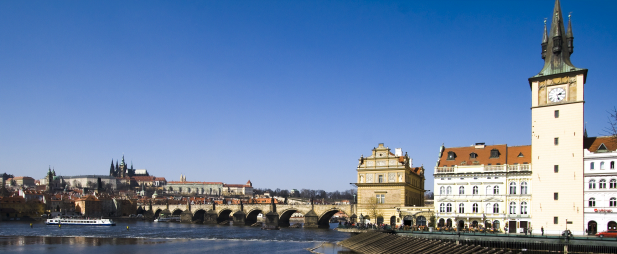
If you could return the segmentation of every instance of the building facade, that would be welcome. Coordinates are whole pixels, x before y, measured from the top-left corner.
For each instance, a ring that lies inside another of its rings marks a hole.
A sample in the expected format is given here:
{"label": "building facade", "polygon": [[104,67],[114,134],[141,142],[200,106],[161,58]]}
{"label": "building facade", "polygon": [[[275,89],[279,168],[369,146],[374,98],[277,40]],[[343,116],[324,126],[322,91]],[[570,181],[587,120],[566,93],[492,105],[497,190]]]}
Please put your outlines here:
{"label": "building facade", "polygon": [[590,137],[585,139],[584,160],[584,187],[585,191],[584,196],[585,200],[584,219],[588,234],[593,234],[607,230],[617,230],[617,170],[615,166],[617,162],[617,138],[613,137]]}
{"label": "building facade", "polygon": [[437,227],[448,227],[460,229],[468,227],[473,228],[491,228],[503,231],[507,225],[510,232],[517,232],[530,226],[531,214],[530,215],[532,183],[531,152],[531,146],[517,146],[497,145],[487,146],[483,143],[478,143],[472,146],[448,148],[441,146],[438,160],[435,170],[435,180],[434,185],[436,217]]}
{"label": "building facade", "polygon": [[401,149],[397,148],[395,154],[381,142],[376,149],[374,148],[371,155],[367,157],[361,156],[357,167],[358,207],[358,212],[359,216],[362,220],[380,224],[383,223],[394,225],[400,223],[402,219],[400,211],[401,207],[422,207],[424,203],[424,168],[420,167],[412,167],[412,161],[407,154],[403,154]]}
{"label": "building facade", "polygon": [[583,216],[584,203],[583,164],[584,118],[584,87],[588,69],[577,68],[570,62],[570,56],[573,52],[573,38],[571,22],[566,32],[559,0],[556,0],[548,34],[545,26],[542,43],[542,57],[545,63],[541,71],[529,79],[532,101],[531,109],[532,119],[532,163],[534,167],[533,181],[535,186],[531,209],[533,217],[533,223],[536,228],[543,227],[547,234],[558,234],[567,228],[577,235],[583,235],[586,227]]}

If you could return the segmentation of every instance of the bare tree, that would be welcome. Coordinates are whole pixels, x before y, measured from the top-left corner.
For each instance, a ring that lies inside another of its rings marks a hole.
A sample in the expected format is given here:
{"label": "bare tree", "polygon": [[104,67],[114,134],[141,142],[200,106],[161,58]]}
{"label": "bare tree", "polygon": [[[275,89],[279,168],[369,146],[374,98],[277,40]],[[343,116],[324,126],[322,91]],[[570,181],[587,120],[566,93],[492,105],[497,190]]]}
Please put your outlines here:
{"label": "bare tree", "polygon": [[617,144],[617,108],[613,107],[615,108],[611,111],[608,111],[609,114],[608,121],[609,126],[604,130],[607,132],[608,136],[609,136],[613,137],[611,138],[612,142]]}
{"label": "bare tree", "polygon": [[371,197],[368,199],[367,208],[369,217],[372,219],[376,222],[378,217],[383,217],[378,201],[376,197]]}

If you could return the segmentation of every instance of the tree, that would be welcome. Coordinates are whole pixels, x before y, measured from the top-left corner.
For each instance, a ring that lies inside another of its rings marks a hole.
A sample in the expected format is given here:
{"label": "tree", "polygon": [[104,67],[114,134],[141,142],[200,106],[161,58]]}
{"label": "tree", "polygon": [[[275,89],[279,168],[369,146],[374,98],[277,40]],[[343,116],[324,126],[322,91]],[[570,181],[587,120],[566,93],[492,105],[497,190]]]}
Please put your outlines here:
{"label": "tree", "polygon": [[609,114],[608,121],[609,126],[604,130],[609,134],[607,135],[612,137],[612,142],[616,144],[617,144],[617,108],[615,108],[611,111],[608,111]]}
{"label": "tree", "polygon": [[434,193],[432,192],[427,192],[425,195],[425,200],[433,200],[434,198]]}
{"label": "tree", "polygon": [[434,215],[431,215],[429,221],[428,226],[430,227],[434,227],[435,225],[435,221],[436,219]]}
{"label": "tree", "polygon": [[369,217],[375,221],[376,223],[378,217],[383,217],[383,215],[379,206],[379,205],[378,201],[376,197],[370,197],[368,200],[367,208]]}

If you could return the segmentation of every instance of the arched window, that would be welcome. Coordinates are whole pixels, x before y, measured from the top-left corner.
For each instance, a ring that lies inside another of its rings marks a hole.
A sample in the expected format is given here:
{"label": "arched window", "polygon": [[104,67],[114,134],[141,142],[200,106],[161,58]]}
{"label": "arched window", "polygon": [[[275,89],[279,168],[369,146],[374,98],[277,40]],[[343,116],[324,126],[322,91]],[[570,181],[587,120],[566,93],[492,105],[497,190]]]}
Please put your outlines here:
{"label": "arched window", "polygon": [[606,164],[602,161],[600,164],[600,169],[602,170],[606,168],[603,166]]}
{"label": "arched window", "polygon": [[606,181],[605,179],[601,179],[599,182],[599,189],[606,189]]}
{"label": "arched window", "polygon": [[500,194],[499,193],[499,186],[494,186],[493,190],[493,194],[496,195]]}
{"label": "arched window", "polygon": [[516,191],[517,187],[515,182],[511,182],[510,185],[510,194],[516,194]]}
{"label": "arched window", "polygon": [[612,189],[617,188],[617,179],[611,179],[609,185],[610,188]]}
{"label": "arched window", "polygon": [[446,207],[446,212],[450,213],[451,211],[452,213],[452,204],[450,203],[448,203]]}
{"label": "arched window", "polygon": [[443,186],[441,187],[440,188],[440,195],[444,195],[445,193],[445,187]]}
{"label": "arched window", "polygon": [[464,213],[464,203],[460,203],[459,206],[459,213]]}
{"label": "arched window", "polygon": [[516,203],[514,202],[510,202],[509,206],[510,210],[510,214],[516,214]]}
{"label": "arched window", "polygon": [[596,181],[593,179],[592,178],[589,182],[589,189],[596,189]]}
{"label": "arched window", "polygon": [[493,206],[493,213],[499,213],[499,204],[497,203],[496,202]]}
{"label": "arched window", "polygon": [[488,194],[492,193],[492,189],[491,186],[487,186],[486,189],[486,195],[490,195]]}
{"label": "arched window", "polygon": [[486,213],[490,213],[492,207],[490,203],[487,203],[486,206],[486,208],[484,212]]}
{"label": "arched window", "polygon": [[464,195],[465,194],[465,190],[464,186],[460,186],[459,189],[459,195]]}
{"label": "arched window", "polygon": [[609,202],[609,206],[612,207],[617,207],[617,198],[613,197],[611,198],[610,198]]}
{"label": "arched window", "polygon": [[478,186],[473,186],[473,193],[474,195],[478,194]]}
{"label": "arched window", "polygon": [[590,198],[588,202],[588,206],[591,207],[595,207],[596,204],[595,199],[596,198]]}
{"label": "arched window", "polygon": [[441,213],[445,212],[445,205],[446,204],[442,203],[440,205],[440,212],[443,212]]}
{"label": "arched window", "polygon": [[593,162],[590,163],[590,168],[591,170],[595,169],[595,163]]}
{"label": "arched window", "polygon": [[521,195],[526,195],[528,192],[528,186],[527,182],[522,182],[521,185]]}
{"label": "arched window", "polygon": [[452,190],[451,186],[448,186],[447,189],[447,195],[448,195],[452,194]]}
{"label": "arched window", "polygon": [[611,161],[610,164],[610,169],[615,169],[615,161]]}
{"label": "arched window", "polygon": [[527,214],[527,202],[521,202],[521,214]]}
{"label": "arched window", "polygon": [[476,203],[475,202],[472,206],[472,212],[474,213],[478,213],[478,204]]}

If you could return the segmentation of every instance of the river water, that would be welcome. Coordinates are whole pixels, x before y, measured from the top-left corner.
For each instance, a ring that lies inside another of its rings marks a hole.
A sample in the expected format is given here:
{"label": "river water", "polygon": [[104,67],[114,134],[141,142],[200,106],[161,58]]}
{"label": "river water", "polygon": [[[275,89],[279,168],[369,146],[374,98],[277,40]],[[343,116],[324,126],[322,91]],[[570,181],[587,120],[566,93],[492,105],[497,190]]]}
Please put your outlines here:
{"label": "river water", "polygon": [[315,252],[326,253],[337,253],[347,251],[334,243],[350,237],[350,233],[344,233],[333,230],[337,224],[331,224],[331,229],[284,228],[280,230],[262,230],[258,227],[209,225],[176,223],[161,223],[137,221],[117,222],[117,226],[108,227],[104,226],[48,226],[41,222],[34,222],[32,229],[29,222],[0,222],[0,253],[60,253],[64,254],[105,253],[142,253],[146,254],[161,253],[310,253],[307,249],[317,248]]}

